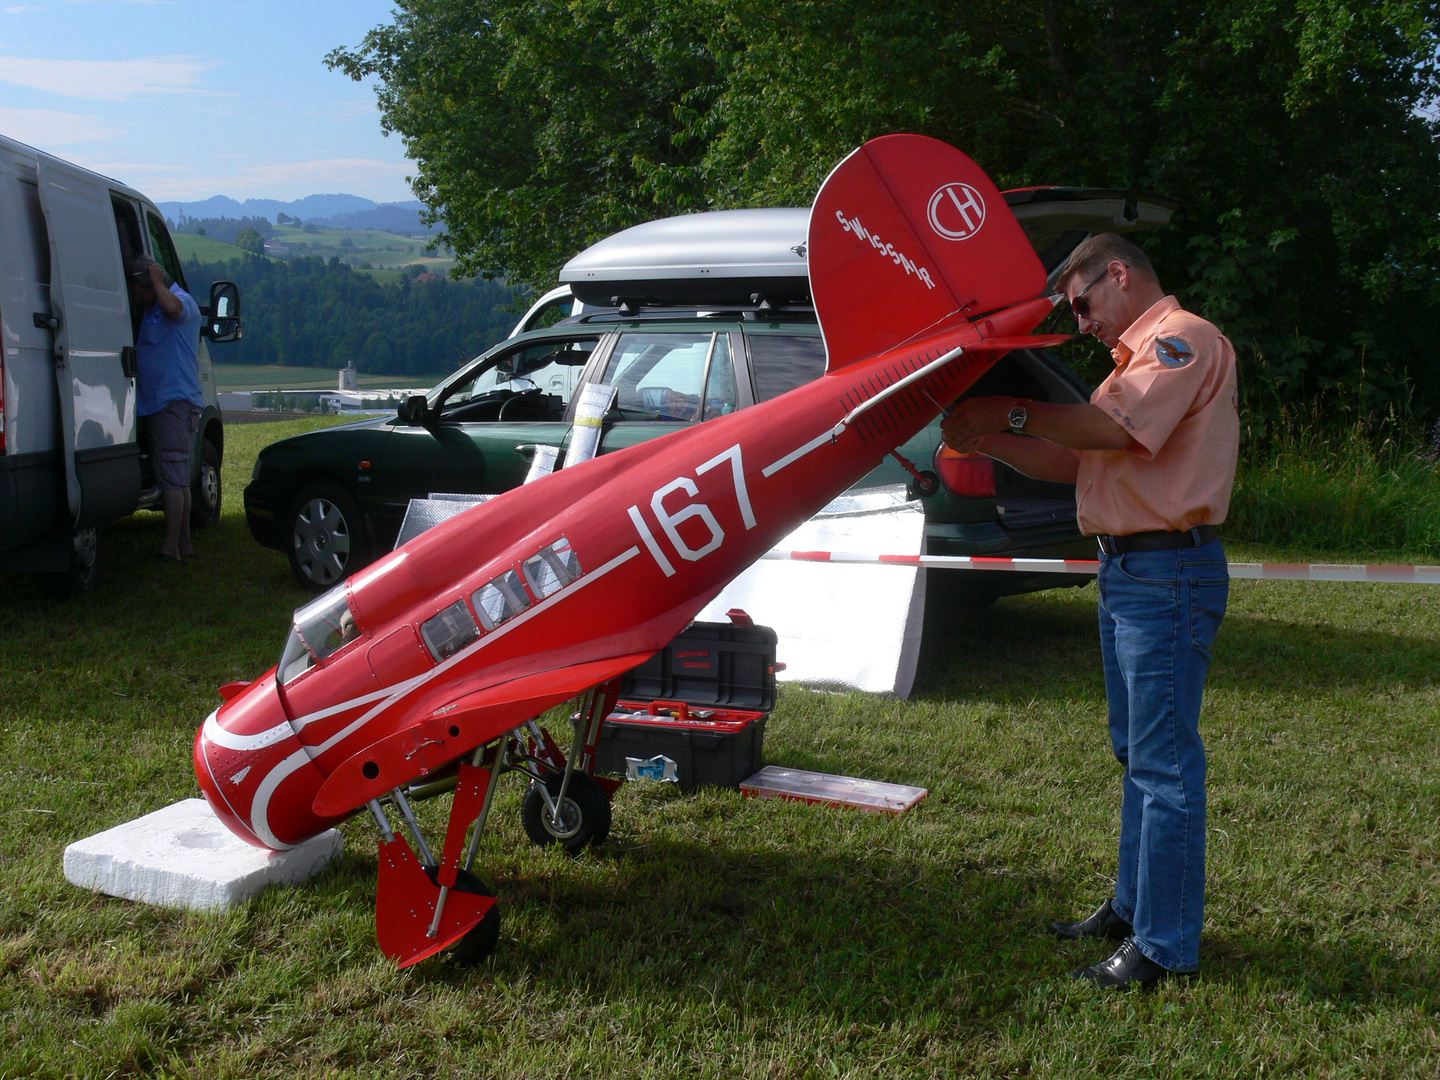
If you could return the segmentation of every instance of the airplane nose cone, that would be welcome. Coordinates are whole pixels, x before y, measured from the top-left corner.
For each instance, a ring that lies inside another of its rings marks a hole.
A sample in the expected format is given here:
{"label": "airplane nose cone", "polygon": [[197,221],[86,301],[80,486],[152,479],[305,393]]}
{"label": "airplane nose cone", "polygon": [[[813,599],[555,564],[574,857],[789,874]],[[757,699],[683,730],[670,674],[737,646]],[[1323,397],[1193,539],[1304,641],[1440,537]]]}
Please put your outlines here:
{"label": "airplane nose cone", "polygon": [[281,851],[322,832],[344,818],[321,818],[314,813],[311,804],[324,778],[299,740],[284,713],[271,675],[254,683],[209,716],[196,736],[193,755],[197,781],[214,812],[238,837],[255,846]]}

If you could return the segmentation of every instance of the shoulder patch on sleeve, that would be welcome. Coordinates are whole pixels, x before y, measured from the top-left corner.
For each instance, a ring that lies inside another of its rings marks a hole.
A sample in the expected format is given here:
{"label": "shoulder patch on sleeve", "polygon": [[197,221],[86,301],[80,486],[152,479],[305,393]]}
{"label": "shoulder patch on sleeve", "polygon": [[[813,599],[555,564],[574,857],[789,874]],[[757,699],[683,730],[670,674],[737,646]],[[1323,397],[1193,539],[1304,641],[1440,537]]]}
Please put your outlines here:
{"label": "shoulder patch on sleeve", "polygon": [[1185,366],[1194,358],[1195,353],[1193,347],[1183,339],[1175,336],[1156,339],[1155,346],[1156,355],[1160,362],[1169,368],[1177,368]]}

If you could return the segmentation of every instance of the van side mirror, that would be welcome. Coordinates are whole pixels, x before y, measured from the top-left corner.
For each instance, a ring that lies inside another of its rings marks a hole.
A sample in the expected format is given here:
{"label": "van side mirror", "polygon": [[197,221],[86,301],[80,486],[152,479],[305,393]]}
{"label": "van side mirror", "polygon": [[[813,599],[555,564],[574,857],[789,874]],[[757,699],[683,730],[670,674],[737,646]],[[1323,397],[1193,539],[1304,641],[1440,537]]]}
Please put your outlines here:
{"label": "van side mirror", "polygon": [[240,297],[237,284],[226,281],[212,282],[209,306],[201,312],[207,317],[202,333],[208,340],[219,343],[235,341],[242,336],[240,316]]}
{"label": "van side mirror", "polygon": [[424,425],[428,417],[427,398],[423,395],[413,395],[406,398],[399,407],[398,416],[401,421],[410,425]]}

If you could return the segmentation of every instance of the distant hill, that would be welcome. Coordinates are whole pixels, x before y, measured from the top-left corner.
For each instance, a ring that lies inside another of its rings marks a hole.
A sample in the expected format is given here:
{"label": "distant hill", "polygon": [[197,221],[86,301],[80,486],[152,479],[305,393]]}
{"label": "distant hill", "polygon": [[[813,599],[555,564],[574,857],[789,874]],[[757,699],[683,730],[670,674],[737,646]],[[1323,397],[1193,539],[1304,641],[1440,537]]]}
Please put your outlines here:
{"label": "distant hill", "polygon": [[438,227],[425,227],[419,222],[423,205],[417,200],[381,204],[364,198],[346,194],[317,194],[290,202],[262,199],[247,199],[241,202],[220,194],[199,202],[162,202],[157,205],[171,222],[186,218],[223,218],[264,217],[273,222],[280,213],[322,226],[352,229],[374,228],[410,235],[438,231]]}

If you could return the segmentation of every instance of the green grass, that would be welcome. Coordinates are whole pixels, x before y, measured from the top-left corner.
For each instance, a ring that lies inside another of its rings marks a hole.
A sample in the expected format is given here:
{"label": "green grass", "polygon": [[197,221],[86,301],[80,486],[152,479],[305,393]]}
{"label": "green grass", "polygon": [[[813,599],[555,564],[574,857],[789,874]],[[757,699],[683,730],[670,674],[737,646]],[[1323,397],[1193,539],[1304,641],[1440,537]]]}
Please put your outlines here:
{"label": "green grass", "polygon": [[1370,424],[1359,424],[1347,431],[1336,431],[1312,423],[1293,425],[1256,459],[1241,465],[1226,532],[1231,537],[1282,548],[1325,548],[1335,554],[1372,560],[1384,552],[1408,551],[1415,557],[1440,560],[1440,483],[1435,462],[1422,455],[1422,447],[1416,439],[1379,439]]}
{"label": "green grass", "polygon": [[[610,842],[574,860],[531,847],[518,825],[519,784],[508,778],[478,865],[500,894],[505,922],[496,956],[469,974],[432,960],[399,972],[377,952],[372,923],[376,862],[373,830],[359,819],[345,827],[345,856],[318,879],[213,916],[150,908],[73,888],[60,873],[64,845],[196,793],[189,747],[222,682],[253,677],[275,662],[296,591],[282,557],[248,540],[238,499],[259,446],[316,421],[230,428],[222,524],[196,538],[202,560],[179,568],[155,565],[162,519],[144,513],[105,532],[107,577],[97,594],[64,605],[43,600],[28,579],[0,574],[0,1077],[782,1077],[1434,1077],[1440,1070],[1440,591],[1426,586],[1237,582],[1215,652],[1204,725],[1211,758],[1209,903],[1200,980],[1145,995],[1100,996],[1065,977],[1106,950],[1049,938],[1046,923],[1085,912],[1108,894],[1118,813],[1118,774],[1107,748],[1092,587],[1039,594],[928,622],[917,689],[908,701],[783,689],[766,735],[768,761],[927,786],[930,798],[900,818],[632,784],[619,792]],[[1266,558],[1270,549],[1236,546],[1232,558]]]}

